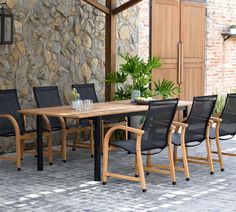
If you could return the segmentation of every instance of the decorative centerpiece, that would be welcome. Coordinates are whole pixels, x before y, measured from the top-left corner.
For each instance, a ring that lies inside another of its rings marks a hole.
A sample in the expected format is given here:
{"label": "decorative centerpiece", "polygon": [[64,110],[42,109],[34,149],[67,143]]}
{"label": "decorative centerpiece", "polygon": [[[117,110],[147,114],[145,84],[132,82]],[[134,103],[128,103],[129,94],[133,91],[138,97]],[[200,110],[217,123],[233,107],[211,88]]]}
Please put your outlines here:
{"label": "decorative centerpiece", "polygon": [[80,106],[80,96],[76,89],[77,88],[73,88],[72,93],[71,91],[72,104],[72,108],[77,110]]}

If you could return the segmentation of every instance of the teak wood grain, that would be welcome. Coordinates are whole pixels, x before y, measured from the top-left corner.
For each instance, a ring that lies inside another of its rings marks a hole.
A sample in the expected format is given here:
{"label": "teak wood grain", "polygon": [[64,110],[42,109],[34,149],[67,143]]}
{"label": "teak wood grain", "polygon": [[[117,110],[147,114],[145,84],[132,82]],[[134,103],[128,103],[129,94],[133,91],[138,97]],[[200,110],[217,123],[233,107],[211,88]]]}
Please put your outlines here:
{"label": "teak wood grain", "polygon": [[[92,111],[86,111],[80,112],[82,111],[75,110],[70,106],[49,107],[45,108],[41,108],[27,109],[20,110],[17,112],[27,115],[42,115],[59,117],[76,118],[85,118],[101,116],[106,116],[118,114],[123,114],[133,112],[143,112],[148,110],[148,105],[140,105],[134,104],[129,101],[112,101],[110,102],[94,103],[94,107]],[[180,109],[187,106],[191,106],[192,101],[180,101],[178,105],[179,110]]]}

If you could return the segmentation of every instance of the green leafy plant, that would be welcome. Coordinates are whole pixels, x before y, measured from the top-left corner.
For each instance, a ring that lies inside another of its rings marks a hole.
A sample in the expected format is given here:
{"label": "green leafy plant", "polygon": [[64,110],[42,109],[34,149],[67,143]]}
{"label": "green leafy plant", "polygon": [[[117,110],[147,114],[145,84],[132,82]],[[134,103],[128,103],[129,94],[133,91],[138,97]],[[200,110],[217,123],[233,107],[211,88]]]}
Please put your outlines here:
{"label": "green leafy plant", "polygon": [[162,81],[158,80],[157,82],[154,82],[154,87],[155,85],[154,91],[155,95],[157,95],[163,98],[164,99],[168,99],[175,95],[179,94],[181,91],[181,89],[179,87],[175,86],[174,82],[170,80],[163,79]]}
{"label": "green leafy plant", "polygon": [[230,25],[229,28],[231,29],[235,29],[236,27],[236,25]]}
{"label": "green leafy plant", "polygon": [[121,64],[119,70],[115,72],[110,73],[106,78],[106,83],[111,84],[116,84],[115,100],[116,99],[121,100],[125,99],[129,99],[131,98],[131,94],[133,90],[140,90],[141,96],[146,97],[151,96],[152,93],[149,87],[149,85],[151,81],[151,71],[155,68],[160,67],[161,65],[160,59],[154,57],[150,59],[146,62],[137,55],[133,56],[132,56],[128,54],[121,54],[120,56],[124,59],[125,63]]}
{"label": "green leafy plant", "polygon": [[217,117],[221,117],[220,116],[223,110],[225,103],[226,97],[224,96],[219,96],[217,99],[213,113],[213,116]]}
{"label": "green leafy plant", "polygon": [[76,101],[79,100],[80,96],[76,89],[77,88],[73,88],[71,94],[72,101]]}

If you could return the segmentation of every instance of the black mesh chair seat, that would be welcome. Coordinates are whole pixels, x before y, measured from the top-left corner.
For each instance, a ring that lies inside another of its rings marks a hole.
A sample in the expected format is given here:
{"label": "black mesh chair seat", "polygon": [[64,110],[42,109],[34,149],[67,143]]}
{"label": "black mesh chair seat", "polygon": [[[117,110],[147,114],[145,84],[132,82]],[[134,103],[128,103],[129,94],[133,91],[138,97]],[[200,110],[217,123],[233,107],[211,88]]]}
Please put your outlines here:
{"label": "black mesh chair seat", "polygon": [[[16,89],[10,89],[8,90],[0,90],[0,114],[8,114],[14,117],[16,120],[18,124],[20,131],[21,135],[25,133],[25,130],[23,116],[22,114],[17,113],[17,111],[21,109],[20,106],[17,95],[17,93]],[[15,130],[11,123],[8,119],[4,118],[0,118],[0,136],[14,136],[15,134]]]}
{"label": "black mesh chair seat", "polygon": [[[44,87],[34,87],[33,89],[37,105],[39,108],[48,107],[63,106],[63,104],[62,104],[57,86],[48,86]],[[79,133],[84,130],[90,130],[90,134],[92,133],[91,126],[89,122],[77,123],[76,124],[67,122],[67,119],[64,118],[61,122],[60,118],[47,116],[48,119],[50,123],[50,126],[44,126],[44,127],[44,129],[49,130],[46,128],[50,127],[52,131],[62,130],[64,134],[73,133]],[[93,156],[93,150],[91,147],[93,143],[93,142],[90,137],[90,144],[86,145],[80,145],[80,147],[86,148],[91,150],[91,156]],[[64,163],[66,160],[66,150],[67,149],[63,148],[62,153]],[[72,146],[72,144],[67,144],[66,143],[66,136],[63,139],[62,143],[66,144],[66,147],[67,146]],[[62,123],[63,125],[65,124],[66,125],[66,129],[62,128]],[[77,134],[75,134],[75,141],[73,142],[77,141]],[[46,122],[45,121],[44,125],[46,124]]]}
{"label": "black mesh chair seat", "polygon": [[[194,146],[195,144],[197,145],[203,141],[205,139],[203,135],[199,133],[191,132],[186,132],[185,135],[185,143],[187,147],[190,146]],[[172,136],[172,143],[177,146],[180,146],[181,144],[180,138],[180,134],[178,133],[173,133]],[[188,146],[188,143],[192,143],[190,144]]]}
{"label": "black mesh chair seat", "polygon": [[[228,129],[227,128],[221,129],[221,127],[219,133],[220,137],[227,136],[227,135],[234,136],[235,134],[232,130],[232,128],[230,128],[230,125]],[[210,136],[208,136],[212,139],[215,139],[216,137],[216,128],[214,127],[210,129]]]}
{"label": "black mesh chair seat", "polygon": [[[0,90],[0,115],[3,117],[0,117],[0,137],[8,137],[15,136],[16,142],[16,157],[13,159],[16,160],[17,168],[19,171],[21,168],[21,159],[23,158],[24,142],[33,139],[36,134],[33,132],[37,131],[35,129],[29,130],[25,129],[25,126],[24,119],[23,115],[17,112],[17,111],[21,109],[18,99],[17,93],[16,89],[10,89],[6,90]],[[16,136],[17,133],[10,119],[8,119],[9,115],[14,118],[17,123],[18,127],[19,127],[20,135]],[[1,157],[0,155],[0,159],[6,159],[6,157]]]}
{"label": "black mesh chair seat", "polygon": [[108,119],[104,119],[104,124],[113,124],[118,123],[124,121],[124,119],[118,118],[108,118],[110,119],[106,118]]}
{"label": "black mesh chair seat", "polygon": [[[176,133],[172,134],[172,142],[175,146],[174,150],[175,154],[174,160],[176,164],[177,160],[177,147],[180,146],[182,150],[182,159],[185,173],[187,182],[190,178],[189,170],[188,166],[188,162],[191,162],[200,164],[204,164],[208,165],[210,169],[210,173],[213,174],[214,170],[211,152],[211,147],[208,134],[210,127],[209,122],[217,99],[217,95],[213,95],[209,96],[202,96],[194,97],[192,107],[189,115],[185,123],[186,124],[180,124],[176,123],[176,127],[181,126],[182,128],[180,134]],[[193,157],[187,154],[186,147],[194,147],[200,145],[204,141],[206,142],[207,158],[207,163],[205,157]]]}
{"label": "black mesh chair seat", "polygon": [[[217,97],[216,95],[213,95],[209,96],[202,96],[194,97],[193,102],[193,104],[189,115],[185,123],[189,125],[185,133],[185,142],[186,144],[190,143],[194,143],[196,144],[190,145],[185,145],[189,147],[194,146],[195,146],[199,144],[205,140],[206,136],[206,130],[212,113],[216,102]],[[179,134],[175,133],[173,135],[173,144],[177,145],[178,147],[180,144],[180,139]]]}
{"label": "black mesh chair seat", "polygon": [[[144,135],[142,137],[141,147],[141,151],[144,151],[158,149],[163,149],[168,145],[167,141],[167,137],[171,123],[172,123],[175,113],[178,102],[177,98],[176,100],[154,101],[150,102],[148,113],[147,117],[143,126],[143,130],[145,131]],[[136,153],[136,140],[134,139],[129,139],[131,140],[121,141],[111,141],[110,144],[114,145],[114,146],[122,148],[132,153]]]}
{"label": "black mesh chair seat", "polygon": [[[226,100],[224,108],[220,117],[222,120],[222,122],[220,124],[220,131],[219,133],[220,137],[229,135],[233,136],[236,135],[236,93],[230,93],[232,94],[228,94]],[[216,135],[215,134],[215,130],[216,129],[212,128],[210,133],[210,137],[213,139],[215,139]],[[225,138],[224,140],[226,140]]]}
{"label": "black mesh chair seat", "polygon": [[[15,132],[11,132],[7,133],[7,132],[3,134],[0,134],[0,137],[8,137],[15,136]],[[36,132],[36,129],[33,129],[29,130],[24,130],[24,132],[20,132],[21,136],[22,135],[29,133],[33,133]]]}
{"label": "black mesh chair seat", "polygon": [[[135,181],[141,181],[141,186],[144,192],[146,191],[146,185],[145,181],[144,170],[149,172],[153,172],[166,173],[166,168],[170,170],[171,180],[172,178],[172,184],[175,185],[176,181],[174,165],[173,160],[173,152],[172,148],[171,139],[172,128],[171,126],[174,118],[178,103],[178,99],[171,99],[165,100],[150,101],[146,119],[141,130],[136,129],[124,126],[116,126],[110,129],[107,133],[104,139],[103,164],[103,178],[102,176],[103,183],[105,186],[107,177],[115,177]],[[107,171],[108,167],[108,152],[113,148],[109,148],[109,144],[112,147],[118,147],[123,149],[131,153],[135,154],[135,177],[113,173]],[[167,165],[162,165],[163,169],[157,170],[157,164],[151,164],[151,155],[159,153],[168,146],[169,164]],[[121,140],[115,141],[110,141],[111,135],[119,129],[127,130],[136,134],[138,139]],[[147,166],[143,166],[142,158],[142,154],[147,155]]]}
{"label": "black mesh chair seat", "polygon": [[[130,140],[116,141],[111,141],[110,144],[117,147],[121,148],[129,152],[130,153],[135,154],[136,152],[136,140],[134,139],[128,139]],[[154,150],[155,149],[161,149],[161,151],[163,147],[158,147],[158,144],[146,142],[142,140],[141,147],[142,151]]]}
{"label": "black mesh chair seat", "polygon": [[85,121],[87,122],[81,122],[78,124],[69,124],[67,125],[67,129],[72,128],[76,128],[81,127],[79,128],[90,126],[90,125],[89,121]]}

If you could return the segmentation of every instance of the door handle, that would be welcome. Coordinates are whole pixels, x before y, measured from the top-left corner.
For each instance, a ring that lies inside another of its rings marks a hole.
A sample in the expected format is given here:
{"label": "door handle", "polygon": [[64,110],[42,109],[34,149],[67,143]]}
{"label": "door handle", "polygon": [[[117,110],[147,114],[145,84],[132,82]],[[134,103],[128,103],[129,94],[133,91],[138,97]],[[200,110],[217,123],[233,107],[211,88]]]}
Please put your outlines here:
{"label": "door handle", "polygon": [[181,66],[180,71],[181,69],[180,74],[180,83],[183,83],[184,79],[184,53],[183,44],[181,41]]}
{"label": "door handle", "polygon": [[177,75],[177,83],[180,84],[181,82],[181,42],[179,42],[178,45],[178,60]]}

